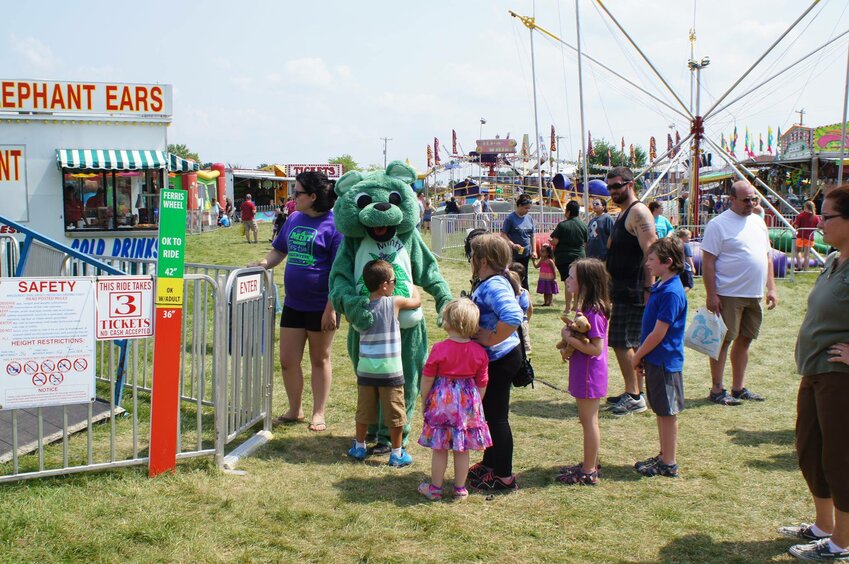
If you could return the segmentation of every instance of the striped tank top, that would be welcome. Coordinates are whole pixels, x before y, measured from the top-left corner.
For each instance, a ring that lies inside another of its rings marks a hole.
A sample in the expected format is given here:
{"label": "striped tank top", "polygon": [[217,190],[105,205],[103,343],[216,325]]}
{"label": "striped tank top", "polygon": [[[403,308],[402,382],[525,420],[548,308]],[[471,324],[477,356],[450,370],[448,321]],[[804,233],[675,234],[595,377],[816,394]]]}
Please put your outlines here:
{"label": "striped tank top", "polygon": [[369,302],[368,308],[374,318],[374,323],[369,329],[360,333],[359,340],[359,358],[357,366],[357,381],[359,385],[372,386],[400,386],[404,384],[401,350],[401,340],[399,323],[395,313],[394,298],[385,296]]}

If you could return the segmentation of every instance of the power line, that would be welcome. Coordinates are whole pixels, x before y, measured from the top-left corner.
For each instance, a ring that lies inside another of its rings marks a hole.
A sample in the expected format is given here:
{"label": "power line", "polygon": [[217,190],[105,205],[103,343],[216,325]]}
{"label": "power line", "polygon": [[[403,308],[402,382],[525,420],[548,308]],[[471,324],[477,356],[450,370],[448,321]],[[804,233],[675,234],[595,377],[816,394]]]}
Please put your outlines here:
{"label": "power line", "polygon": [[386,168],[387,164],[387,148],[388,142],[392,140],[392,138],[384,137],[379,138],[383,141],[384,145],[383,153],[384,159],[384,169]]}

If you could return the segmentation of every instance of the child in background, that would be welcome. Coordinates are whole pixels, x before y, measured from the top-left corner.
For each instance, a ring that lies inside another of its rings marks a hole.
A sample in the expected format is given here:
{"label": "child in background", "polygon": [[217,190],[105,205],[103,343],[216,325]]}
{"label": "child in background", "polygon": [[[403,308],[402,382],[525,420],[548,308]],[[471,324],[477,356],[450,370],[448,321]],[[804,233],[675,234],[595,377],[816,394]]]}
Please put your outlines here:
{"label": "child in background", "polygon": [[454,496],[458,501],[469,496],[465,484],[468,475],[470,450],[483,450],[492,444],[489,428],[483,416],[482,400],[488,381],[488,355],[482,346],[470,340],[479,330],[479,309],[470,299],[460,298],[448,302],[442,311],[443,326],[449,338],[434,345],[423,369],[421,391],[424,419],[424,424],[419,444],[432,449],[431,481],[420,484],[418,491],[428,499],[435,501],[442,498],[444,474],[447,466],[449,450],[453,452],[454,466]]}
{"label": "child in background", "polygon": [[684,254],[681,243],[673,238],[658,240],[650,246],[646,255],[646,265],[651,275],[660,278],[652,287],[642,320],[641,345],[634,354],[632,365],[638,374],[644,373],[649,404],[657,416],[657,421],[661,450],[657,456],[635,463],[635,470],[645,476],[679,477],[676,457],[677,429],[677,414],[684,409],[684,397],[682,372],[684,359],[684,335],[688,304],[679,276],[683,269]]}
{"label": "child in background", "polygon": [[544,299],[542,306],[553,306],[553,295],[559,294],[559,289],[555,274],[555,264],[552,257],[553,253],[551,245],[545,244],[541,247],[539,259],[533,259],[534,266],[540,270],[537,287],[537,293],[542,294]]}
{"label": "child in background", "polygon": [[401,341],[398,314],[401,309],[417,309],[421,304],[420,296],[416,287],[411,285],[413,295],[409,298],[393,295],[396,285],[396,277],[392,265],[380,259],[367,262],[363,269],[363,281],[370,294],[369,310],[373,315],[375,323],[367,330],[359,333],[359,359],[357,367],[358,398],[356,418],[356,437],[353,445],[347,452],[348,456],[357,460],[364,460],[366,456],[366,438],[368,426],[377,422],[378,404],[382,407],[385,424],[389,429],[392,450],[388,462],[389,466],[400,467],[412,465],[412,458],[402,447],[403,426],[407,423],[404,394],[404,379],[401,354]]}
{"label": "child in background", "polygon": [[583,460],[580,464],[562,467],[555,479],[561,483],[571,485],[575,484],[594,485],[599,482],[599,469],[598,458],[600,446],[599,412],[601,400],[606,396],[608,383],[608,356],[607,329],[612,305],[609,292],[610,278],[604,263],[593,257],[576,260],[570,267],[569,274],[565,282],[567,290],[576,298],[578,309],[590,322],[591,328],[587,336],[590,340],[588,344],[574,337],[564,328],[564,339],[575,348],[569,362],[569,392],[576,400],[580,423],[583,429]]}
{"label": "child in background", "polygon": [[681,229],[676,233],[683,246],[684,258],[684,267],[680,274],[681,281],[684,288],[685,293],[689,292],[694,286],[694,276],[695,268],[691,243],[690,244],[691,232],[687,229]]}
{"label": "child in background", "polygon": [[523,313],[522,330],[522,337],[525,348],[525,354],[529,356],[532,352],[529,331],[529,322],[533,312],[533,307],[528,290],[521,287],[521,281],[524,277],[525,271],[525,267],[520,263],[514,262],[509,267],[510,271],[509,275],[514,281],[518,281],[520,291],[516,297]]}

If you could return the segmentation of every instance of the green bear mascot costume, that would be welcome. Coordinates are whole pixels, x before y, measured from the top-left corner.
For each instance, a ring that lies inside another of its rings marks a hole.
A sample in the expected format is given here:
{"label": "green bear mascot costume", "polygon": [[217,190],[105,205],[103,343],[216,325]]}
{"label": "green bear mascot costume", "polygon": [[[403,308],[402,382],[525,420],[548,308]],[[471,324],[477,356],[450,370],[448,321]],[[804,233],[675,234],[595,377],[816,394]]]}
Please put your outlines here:
{"label": "green bear mascot costume", "polygon": [[[337,181],[335,188],[338,198],[333,210],[337,230],[344,235],[330,274],[330,299],[336,311],[344,313],[350,324],[347,340],[347,348],[355,370],[358,362],[359,338],[356,329],[368,329],[373,323],[372,314],[367,310],[369,292],[363,284],[362,273],[365,264],[370,260],[382,259],[392,263],[396,278],[395,294],[409,297],[411,284],[419,286],[435,299],[437,313],[451,298],[450,289],[441,274],[434,256],[424,243],[417,229],[420,208],[410,184],[417,178],[413,169],[400,161],[393,161],[383,170],[364,175],[356,171],[347,172]],[[403,442],[406,446],[421,381],[421,376],[428,349],[426,328],[422,309],[400,311],[399,322],[401,329],[405,403],[408,422],[403,431]],[[379,445],[389,445],[389,434],[380,414],[377,427],[369,429],[369,435],[376,436]]]}

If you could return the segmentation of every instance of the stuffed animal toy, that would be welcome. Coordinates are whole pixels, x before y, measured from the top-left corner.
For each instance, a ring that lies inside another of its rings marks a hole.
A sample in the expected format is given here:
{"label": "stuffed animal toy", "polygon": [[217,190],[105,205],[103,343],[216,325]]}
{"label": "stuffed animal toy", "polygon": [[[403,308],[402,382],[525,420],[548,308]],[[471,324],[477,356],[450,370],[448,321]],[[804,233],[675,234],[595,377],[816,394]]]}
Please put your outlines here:
{"label": "stuffed animal toy", "polygon": [[[367,309],[369,292],[364,286],[362,275],[364,265],[370,260],[383,259],[393,265],[396,278],[395,294],[409,297],[412,284],[418,286],[435,298],[437,314],[452,297],[448,284],[441,275],[435,258],[423,241],[416,227],[419,221],[419,207],[411,183],[417,178],[414,170],[403,162],[393,161],[383,170],[364,175],[357,171],[349,171],[336,182],[335,188],[338,198],[333,209],[336,227],[344,236],[331,271],[329,281],[331,303],[337,311],[344,314],[352,326],[348,331],[347,347],[355,370],[358,362],[359,338],[356,329],[367,330],[373,323],[372,315]],[[402,343],[402,357],[407,424],[404,429],[402,442],[406,445],[421,382],[421,375],[428,349],[425,322],[421,308],[403,311],[399,315]],[[381,412],[378,425],[369,429],[369,436],[376,436],[379,445],[389,445],[389,435]]]}
{"label": "stuffed animal toy", "polygon": [[576,313],[574,320],[569,319],[568,314],[561,314],[561,319],[565,325],[561,332],[561,340],[556,344],[556,348],[560,350],[562,361],[567,363],[575,349],[572,345],[567,344],[566,337],[570,335],[577,338],[584,343],[589,343],[589,339],[586,335],[590,332],[591,326],[587,318],[582,313]]}

